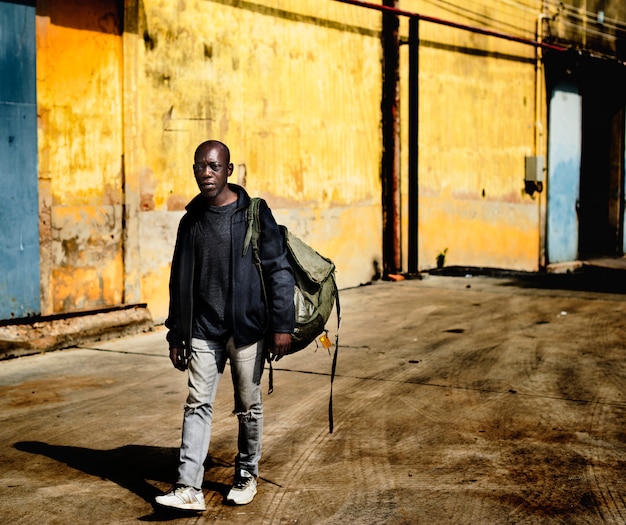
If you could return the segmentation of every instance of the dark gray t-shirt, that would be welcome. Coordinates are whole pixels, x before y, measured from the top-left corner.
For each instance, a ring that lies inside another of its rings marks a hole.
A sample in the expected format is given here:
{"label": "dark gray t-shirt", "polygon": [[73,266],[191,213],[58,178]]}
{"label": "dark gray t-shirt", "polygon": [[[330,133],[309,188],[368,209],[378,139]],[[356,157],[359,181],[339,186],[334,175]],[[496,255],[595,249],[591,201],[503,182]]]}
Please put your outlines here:
{"label": "dark gray t-shirt", "polygon": [[231,265],[230,257],[231,253],[231,218],[237,206],[237,202],[224,206],[207,206],[196,234],[195,241],[195,253],[194,312],[193,337],[209,340],[225,342],[231,334],[232,328],[225,314],[229,306]]}

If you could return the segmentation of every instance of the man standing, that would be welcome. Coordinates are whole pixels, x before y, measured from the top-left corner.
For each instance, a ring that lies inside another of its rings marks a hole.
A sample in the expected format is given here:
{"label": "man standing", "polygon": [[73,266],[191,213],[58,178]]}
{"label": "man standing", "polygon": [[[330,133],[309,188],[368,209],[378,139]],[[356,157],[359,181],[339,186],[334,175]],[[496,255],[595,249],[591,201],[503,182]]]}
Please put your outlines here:
{"label": "man standing", "polygon": [[226,499],[227,503],[243,505],[251,502],[256,493],[263,423],[261,383],[266,347],[270,358],[278,360],[289,350],[294,323],[294,280],[287,258],[281,233],[267,204],[261,207],[259,215],[261,223],[260,254],[265,286],[262,282],[250,249],[243,255],[244,239],[247,227],[246,211],[251,199],[243,188],[227,182],[233,171],[228,147],[219,141],[211,140],[199,145],[195,152],[193,169],[200,192],[189,204],[179,226],[170,279],[170,308],[166,326],[172,364],[179,370],[188,370],[188,397],[185,405],[177,482],[169,492],[156,498],[157,504],[171,508],[200,511],[206,509],[202,489],[205,462],[210,442],[213,405],[219,380],[229,359],[235,399],[234,413],[238,416],[238,452],[235,458],[234,483]]}

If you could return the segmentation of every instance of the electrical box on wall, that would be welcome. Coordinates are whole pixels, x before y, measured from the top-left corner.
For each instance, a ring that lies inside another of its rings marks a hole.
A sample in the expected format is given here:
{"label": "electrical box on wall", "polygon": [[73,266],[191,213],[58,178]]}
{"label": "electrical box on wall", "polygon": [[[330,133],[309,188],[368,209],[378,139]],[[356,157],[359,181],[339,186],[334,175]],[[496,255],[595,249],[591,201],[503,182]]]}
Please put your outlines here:
{"label": "electrical box on wall", "polygon": [[532,182],[537,183],[539,182],[544,183],[545,161],[544,156],[526,156],[525,159],[525,182]]}

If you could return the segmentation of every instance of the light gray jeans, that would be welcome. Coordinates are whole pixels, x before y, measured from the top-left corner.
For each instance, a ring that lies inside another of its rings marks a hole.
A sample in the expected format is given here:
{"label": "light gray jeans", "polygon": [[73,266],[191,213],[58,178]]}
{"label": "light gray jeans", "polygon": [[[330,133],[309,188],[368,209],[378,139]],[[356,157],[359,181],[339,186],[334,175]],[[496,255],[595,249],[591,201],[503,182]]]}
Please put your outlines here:
{"label": "light gray jeans", "polygon": [[204,462],[207,456],[210,444],[213,406],[219,381],[224,371],[227,359],[229,359],[234,390],[234,413],[239,419],[238,436],[238,452],[235,458],[236,471],[243,469],[258,477],[258,465],[261,455],[261,443],[263,424],[263,411],[261,391],[261,378],[264,366],[263,349],[263,340],[243,348],[235,348],[232,339],[225,345],[214,341],[207,341],[193,338],[191,342],[192,349],[188,369],[188,397],[185,405],[178,477],[178,483],[201,489],[204,476]]}

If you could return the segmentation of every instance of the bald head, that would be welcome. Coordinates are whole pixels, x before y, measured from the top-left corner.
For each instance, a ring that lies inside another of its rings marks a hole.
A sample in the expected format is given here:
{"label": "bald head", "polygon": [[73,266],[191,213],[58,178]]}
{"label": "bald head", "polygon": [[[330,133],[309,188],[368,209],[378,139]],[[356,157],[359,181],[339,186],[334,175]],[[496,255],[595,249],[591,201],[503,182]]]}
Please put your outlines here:
{"label": "bald head", "polygon": [[209,140],[200,144],[197,148],[194,155],[194,160],[197,160],[198,158],[203,156],[204,152],[208,150],[216,147],[220,148],[224,152],[226,165],[230,163],[230,151],[228,147],[223,143],[219,141],[215,140]]}

